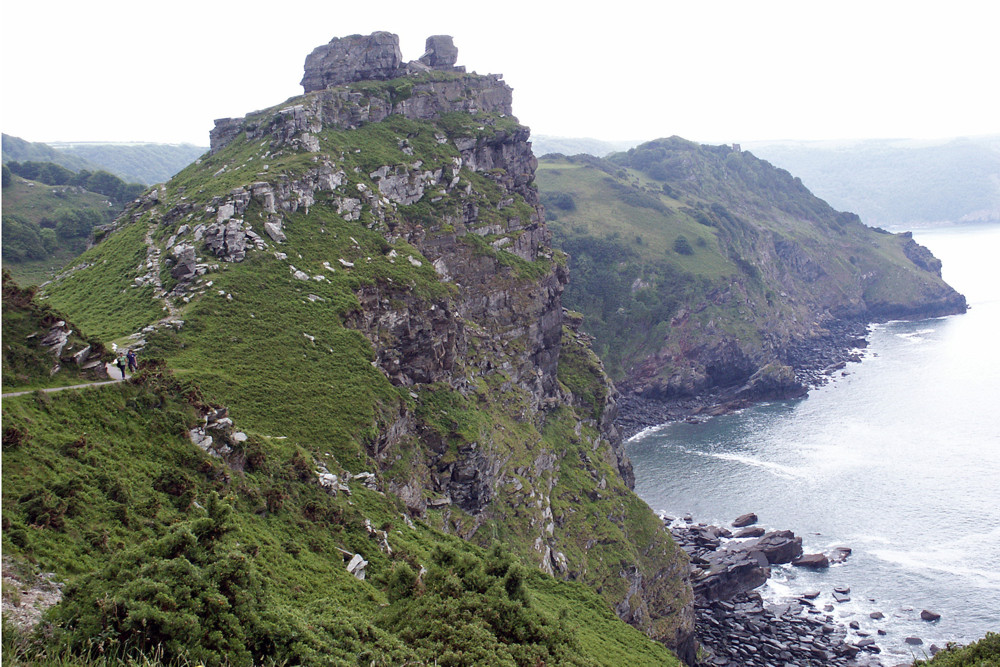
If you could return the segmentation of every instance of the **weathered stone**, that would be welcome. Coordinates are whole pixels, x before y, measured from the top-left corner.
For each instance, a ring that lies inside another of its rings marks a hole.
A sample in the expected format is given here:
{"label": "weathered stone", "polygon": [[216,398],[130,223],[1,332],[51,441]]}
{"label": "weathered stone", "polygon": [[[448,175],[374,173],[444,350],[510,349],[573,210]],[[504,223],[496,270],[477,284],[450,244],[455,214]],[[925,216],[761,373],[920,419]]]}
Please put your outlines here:
{"label": "weathered stone", "polygon": [[732,526],[736,528],[741,528],[755,524],[758,520],[757,514],[751,513],[747,513],[738,517],[732,522]]}
{"label": "weathered stone", "polygon": [[358,35],[332,39],[328,44],[317,47],[307,56],[304,67],[304,75],[301,83],[306,93],[357,81],[374,80],[387,80],[399,76],[402,62],[398,36],[389,32],[379,31],[366,36]]}
{"label": "weathered stone", "polygon": [[453,42],[453,37],[446,35],[435,35],[427,38],[425,45],[425,52],[419,59],[420,62],[434,69],[449,69],[454,66],[457,61],[458,51]]}
{"label": "weathered stone", "polygon": [[354,555],[346,566],[348,571],[359,580],[365,580],[366,574],[365,569],[368,563],[360,554],[354,554]]}
{"label": "weathered stone", "polygon": [[265,222],[264,227],[265,233],[273,240],[278,243],[282,243],[286,241],[286,237],[278,224],[273,222]]}
{"label": "weathered stone", "polygon": [[942,616],[938,613],[926,610],[922,610],[920,614],[920,618],[925,621],[932,622],[938,621]]}
{"label": "weathered stone", "polygon": [[172,277],[180,281],[185,281],[190,279],[196,275],[196,256],[194,246],[187,243],[183,243],[175,246],[171,253],[175,263],[171,270]]}
{"label": "weathered stone", "polygon": [[792,561],[793,566],[816,568],[816,569],[829,568],[830,562],[826,555],[821,553],[817,553],[815,554],[806,554],[799,557]]}

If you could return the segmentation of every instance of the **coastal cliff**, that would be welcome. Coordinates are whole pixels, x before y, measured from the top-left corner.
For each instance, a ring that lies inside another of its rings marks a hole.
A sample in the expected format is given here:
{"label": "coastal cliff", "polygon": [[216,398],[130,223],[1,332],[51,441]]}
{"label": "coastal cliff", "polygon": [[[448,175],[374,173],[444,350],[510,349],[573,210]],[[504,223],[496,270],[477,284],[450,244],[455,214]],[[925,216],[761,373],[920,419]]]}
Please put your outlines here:
{"label": "coastal cliff", "polygon": [[649,408],[648,418],[631,419],[627,431],[707,407],[745,405],[747,401],[798,396],[823,379],[825,370],[852,357],[852,348],[863,346],[867,322],[939,316],[965,312],[965,299],[941,279],[941,263],[907,234],[895,234],[865,226],[855,214],[836,211],[808,191],[799,180],[736,146],[704,146],[675,137],[657,140],[607,158],[546,156],[539,167],[539,185],[557,247],[569,253],[572,278],[564,299],[567,306],[584,314],[584,330],[595,336],[595,347],[628,402],[631,417]]}
{"label": "coastal cliff", "polygon": [[[457,67],[451,38],[432,36],[421,59],[403,65],[394,34],[339,38],[313,52],[306,61],[303,96],[241,118],[216,120],[209,154],[134,203],[96,245],[41,291],[39,296],[103,339],[127,343],[191,381],[256,445],[242,460],[284,461],[305,480],[314,475],[335,494],[342,480],[365,479],[372,516],[399,508],[408,522],[488,548],[500,544],[543,573],[588,585],[621,618],[691,662],[695,656],[692,595],[686,556],[650,509],[631,491],[632,473],[614,422],[618,398],[576,317],[565,313],[561,301],[569,279],[565,254],[554,250],[536,189],[529,131],[511,116],[511,90],[499,76],[470,74]],[[369,575],[384,583],[399,568],[366,554]],[[395,534],[366,516],[369,534],[391,553]],[[417,571],[430,559],[415,548],[405,557]],[[191,441],[215,452],[213,441],[204,427]],[[360,595],[384,595],[369,583]],[[282,506],[268,499],[269,513]]]}

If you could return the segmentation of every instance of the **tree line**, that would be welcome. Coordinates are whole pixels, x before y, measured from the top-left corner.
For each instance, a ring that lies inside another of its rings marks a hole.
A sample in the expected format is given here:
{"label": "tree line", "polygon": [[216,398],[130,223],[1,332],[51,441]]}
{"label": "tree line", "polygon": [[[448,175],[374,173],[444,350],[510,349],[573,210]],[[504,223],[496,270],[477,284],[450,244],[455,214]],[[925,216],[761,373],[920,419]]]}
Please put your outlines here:
{"label": "tree line", "polygon": [[[12,161],[4,164],[4,168],[23,178],[49,185],[63,185],[76,186],[106,196],[115,204],[120,206],[137,197],[145,190],[145,186],[139,183],[127,183],[113,174],[103,170],[74,172],[57,164],[50,162],[27,161],[23,162]],[[9,182],[5,172],[4,179],[4,187]]]}

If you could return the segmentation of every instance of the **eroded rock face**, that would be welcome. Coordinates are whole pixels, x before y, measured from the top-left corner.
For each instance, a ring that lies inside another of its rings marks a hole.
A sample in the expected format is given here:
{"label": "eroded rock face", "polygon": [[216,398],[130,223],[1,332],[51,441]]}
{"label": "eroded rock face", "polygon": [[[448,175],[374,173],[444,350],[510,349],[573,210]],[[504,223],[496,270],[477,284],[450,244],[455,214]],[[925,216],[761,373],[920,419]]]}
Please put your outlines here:
{"label": "eroded rock face", "polygon": [[437,35],[426,38],[425,54],[418,58],[420,62],[432,68],[449,68],[455,65],[458,53],[457,49],[454,45],[452,37],[447,35]]}
{"label": "eroded rock face", "polygon": [[358,35],[332,39],[328,44],[317,47],[306,58],[304,75],[301,83],[306,93],[356,81],[392,79],[399,75],[402,62],[398,36],[388,32],[379,31],[366,36]]}

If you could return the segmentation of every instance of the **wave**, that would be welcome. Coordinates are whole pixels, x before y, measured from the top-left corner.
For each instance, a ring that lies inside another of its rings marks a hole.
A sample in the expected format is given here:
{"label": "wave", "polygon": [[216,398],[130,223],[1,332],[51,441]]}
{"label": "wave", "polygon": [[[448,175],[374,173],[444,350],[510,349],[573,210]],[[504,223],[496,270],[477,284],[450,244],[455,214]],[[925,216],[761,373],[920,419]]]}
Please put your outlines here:
{"label": "wave", "polygon": [[678,450],[684,453],[722,460],[735,462],[764,469],[784,479],[800,479],[808,477],[804,471],[793,467],[740,454],[724,452],[707,452],[678,447]]}
{"label": "wave", "polygon": [[970,565],[962,564],[961,560],[966,554],[957,549],[938,549],[915,551],[910,551],[891,549],[876,549],[869,552],[874,556],[886,562],[900,566],[907,570],[919,572],[937,572],[954,575],[966,580],[968,585],[980,588],[1000,590],[1000,572]]}
{"label": "wave", "polygon": [[671,423],[665,423],[647,427],[643,429],[626,440],[626,442],[637,442],[662,431],[669,427]]}

